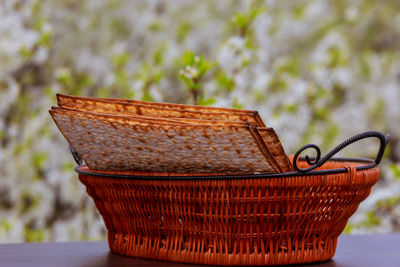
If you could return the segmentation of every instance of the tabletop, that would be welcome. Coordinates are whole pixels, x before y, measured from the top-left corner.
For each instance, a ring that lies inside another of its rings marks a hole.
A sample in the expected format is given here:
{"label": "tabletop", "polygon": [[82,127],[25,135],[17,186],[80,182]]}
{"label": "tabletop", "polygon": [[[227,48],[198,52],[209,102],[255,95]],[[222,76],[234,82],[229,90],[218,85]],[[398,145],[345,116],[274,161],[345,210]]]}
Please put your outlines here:
{"label": "tabletop", "polygon": [[[193,265],[147,260],[121,256],[110,252],[105,241],[99,242],[72,242],[48,243],[0,244],[0,266],[28,266],[33,267],[38,266],[42,267],[51,266],[64,267],[62,266],[75,267],[129,266],[155,266],[173,267],[204,266],[202,265]],[[328,267],[367,267],[371,266],[400,267],[400,233],[394,234],[366,235],[340,235],[336,252],[332,260],[322,263],[303,265],[291,265],[295,266]]]}

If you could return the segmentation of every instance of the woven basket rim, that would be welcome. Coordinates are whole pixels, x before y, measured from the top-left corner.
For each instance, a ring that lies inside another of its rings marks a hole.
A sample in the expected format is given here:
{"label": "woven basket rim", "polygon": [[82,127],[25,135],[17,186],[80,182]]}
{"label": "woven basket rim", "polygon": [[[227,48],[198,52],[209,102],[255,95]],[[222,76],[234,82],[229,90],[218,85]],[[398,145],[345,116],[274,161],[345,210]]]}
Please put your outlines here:
{"label": "woven basket rim", "polygon": [[[133,175],[132,172],[117,172],[93,170],[89,169],[86,165],[77,165],[74,170],[78,173],[81,174],[96,176],[113,178],[132,179],[157,180],[194,180],[213,179],[211,180],[220,179],[252,179],[275,178],[286,178],[304,176],[308,176],[330,174],[334,174],[348,172],[348,169],[344,168],[327,169],[321,170],[316,170],[305,172],[288,172],[268,174],[239,174],[235,175],[213,174],[191,173],[180,174],[164,173],[151,173],[151,175],[147,174],[144,172]],[[377,165],[372,159],[362,158],[335,157],[328,160],[327,162],[342,162],[357,163],[361,165],[356,167],[357,170],[364,170],[377,167]],[[304,161],[304,158],[300,158],[299,161]]]}

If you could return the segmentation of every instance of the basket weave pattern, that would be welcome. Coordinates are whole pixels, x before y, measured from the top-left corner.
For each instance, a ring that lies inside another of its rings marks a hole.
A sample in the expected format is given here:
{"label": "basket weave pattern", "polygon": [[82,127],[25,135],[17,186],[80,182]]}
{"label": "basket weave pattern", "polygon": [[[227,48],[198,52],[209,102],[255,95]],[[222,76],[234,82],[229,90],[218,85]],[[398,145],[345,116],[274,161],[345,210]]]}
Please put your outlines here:
{"label": "basket weave pattern", "polygon": [[108,240],[110,248],[115,253],[143,258],[201,264],[238,265],[261,265],[306,263],[329,260],[334,255],[338,237],[343,230],[349,217],[355,212],[360,202],[368,196],[372,187],[379,178],[379,169],[375,167],[360,171],[355,170],[356,163],[328,161],[321,169],[331,169],[348,167],[348,172],[343,173],[276,178],[240,179],[193,179],[183,180],[125,179],[94,176],[80,173],[78,179],[87,186],[87,191],[94,201],[103,218],[108,231]]}

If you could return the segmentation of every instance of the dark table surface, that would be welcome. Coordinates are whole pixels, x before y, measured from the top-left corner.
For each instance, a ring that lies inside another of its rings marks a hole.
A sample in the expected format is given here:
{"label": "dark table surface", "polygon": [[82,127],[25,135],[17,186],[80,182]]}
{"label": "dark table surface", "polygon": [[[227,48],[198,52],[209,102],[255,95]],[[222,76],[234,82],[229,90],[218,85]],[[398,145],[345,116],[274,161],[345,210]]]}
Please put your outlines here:
{"label": "dark table surface", "polygon": [[[121,256],[109,252],[108,246],[106,242],[67,242],[63,243],[36,243],[14,244],[0,244],[0,266],[38,266],[42,267],[51,266],[61,267],[66,266],[71,267],[78,266],[91,267],[114,266],[172,266],[176,267],[193,266],[202,266],[200,265],[191,265],[139,259]],[[312,267],[374,267],[400,267],[400,233],[398,234],[368,235],[342,235],[339,239],[336,253],[333,259],[324,263],[305,265]]]}

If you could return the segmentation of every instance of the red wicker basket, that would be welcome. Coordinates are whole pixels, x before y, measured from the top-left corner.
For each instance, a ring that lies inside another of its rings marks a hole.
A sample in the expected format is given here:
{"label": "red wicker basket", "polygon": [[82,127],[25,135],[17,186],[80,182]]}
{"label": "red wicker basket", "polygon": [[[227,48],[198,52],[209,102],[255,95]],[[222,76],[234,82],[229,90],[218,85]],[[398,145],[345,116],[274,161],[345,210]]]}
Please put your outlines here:
{"label": "red wicker basket", "polygon": [[[335,252],[338,237],[344,229],[348,219],[356,210],[360,202],[368,196],[372,186],[379,180],[379,170],[377,166],[383,154],[388,138],[376,132],[368,132],[347,141],[320,160],[319,151],[316,159],[298,159],[299,154],[305,149],[313,145],[303,147],[294,157],[293,162],[297,172],[263,175],[215,175],[181,174],[93,171],[82,165],[76,167],[80,180],[87,188],[88,194],[94,199],[96,206],[103,217],[108,233],[108,240],[111,251],[123,255],[160,260],[201,264],[236,265],[275,265],[318,262],[332,258]],[[381,141],[381,147],[376,160],[354,159],[327,159],[348,144],[370,136],[378,137]]]}

